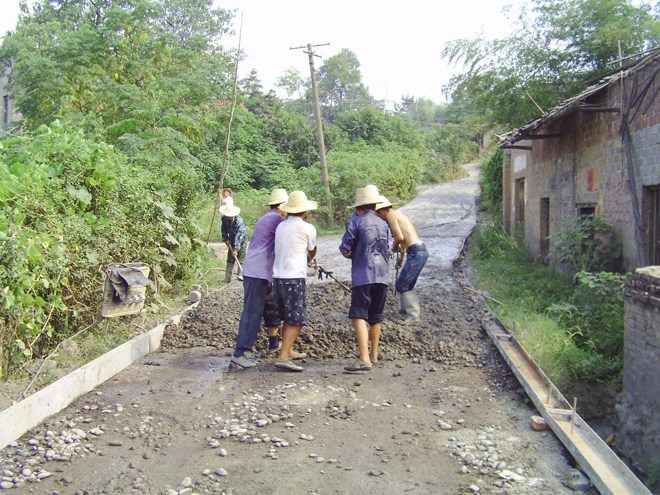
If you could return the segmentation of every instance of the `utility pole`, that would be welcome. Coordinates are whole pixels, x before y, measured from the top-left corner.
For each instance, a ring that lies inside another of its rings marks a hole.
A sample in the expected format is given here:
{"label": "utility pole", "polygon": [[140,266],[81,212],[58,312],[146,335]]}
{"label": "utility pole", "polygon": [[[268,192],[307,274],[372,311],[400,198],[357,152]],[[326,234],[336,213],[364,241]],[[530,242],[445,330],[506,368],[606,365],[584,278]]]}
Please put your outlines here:
{"label": "utility pole", "polygon": [[[313,51],[313,47],[324,46],[330,45],[329,43],[312,45],[308,43],[306,46],[309,58],[309,62],[314,106],[319,153],[322,178],[326,195],[326,206],[328,210],[329,218],[332,223],[333,216],[333,208],[330,194],[329,181],[323,132],[321,113],[317,87],[314,63],[313,57],[317,55]],[[292,47],[289,49],[303,49],[305,46]]]}

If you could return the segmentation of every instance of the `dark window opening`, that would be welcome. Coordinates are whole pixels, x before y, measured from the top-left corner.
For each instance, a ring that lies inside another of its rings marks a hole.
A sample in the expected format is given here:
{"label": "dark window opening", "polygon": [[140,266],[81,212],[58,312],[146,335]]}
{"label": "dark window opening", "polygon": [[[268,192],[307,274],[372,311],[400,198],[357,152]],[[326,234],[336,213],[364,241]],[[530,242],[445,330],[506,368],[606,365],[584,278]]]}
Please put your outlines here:
{"label": "dark window opening", "polygon": [[549,253],[550,220],[550,198],[541,198],[540,203],[540,230],[539,234],[540,248],[540,253],[543,258],[547,257]]}
{"label": "dark window opening", "polygon": [[647,252],[647,265],[660,265],[660,185],[643,187],[643,208],[644,230]]}
{"label": "dark window opening", "polygon": [[525,179],[517,179],[515,182],[514,200],[515,216],[515,223],[517,227],[523,227],[525,220],[525,205],[524,201],[525,197]]}
{"label": "dark window opening", "polygon": [[593,205],[577,205],[577,212],[578,216],[595,216],[595,206]]}

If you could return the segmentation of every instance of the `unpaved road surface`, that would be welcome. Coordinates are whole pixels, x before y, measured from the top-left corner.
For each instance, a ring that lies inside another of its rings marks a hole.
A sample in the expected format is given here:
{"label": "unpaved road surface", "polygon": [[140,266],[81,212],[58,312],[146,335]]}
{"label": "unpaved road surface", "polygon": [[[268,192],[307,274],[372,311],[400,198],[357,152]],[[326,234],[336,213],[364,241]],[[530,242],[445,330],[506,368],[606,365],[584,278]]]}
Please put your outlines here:
{"label": "unpaved road surface", "polygon": [[[476,170],[469,166],[470,177],[447,185],[424,188],[416,199],[402,209],[415,223],[431,254],[418,285],[423,312],[421,324],[411,328],[396,325],[397,300],[389,297],[383,329],[381,362],[368,374],[347,374],[342,367],[356,357],[355,343],[347,313],[350,299],[343,288],[331,279],[308,278],[310,321],[295,347],[308,353],[302,374],[276,371],[273,358],[263,354],[266,338],[261,336],[254,351],[261,361],[255,369],[239,370],[228,367],[242,305],[242,286],[237,281],[206,295],[197,308],[185,314],[179,325],[166,328],[161,351],[149,355],[0,452],[2,479],[7,493],[65,494],[130,493],[161,494],[467,494],[573,494],[562,482],[571,472],[570,458],[552,433],[532,431],[528,418],[536,413],[479,324],[488,311],[480,296],[471,291],[459,257],[465,240],[475,223]],[[351,264],[338,254],[339,235],[320,239],[318,257],[320,265],[348,284]]]}

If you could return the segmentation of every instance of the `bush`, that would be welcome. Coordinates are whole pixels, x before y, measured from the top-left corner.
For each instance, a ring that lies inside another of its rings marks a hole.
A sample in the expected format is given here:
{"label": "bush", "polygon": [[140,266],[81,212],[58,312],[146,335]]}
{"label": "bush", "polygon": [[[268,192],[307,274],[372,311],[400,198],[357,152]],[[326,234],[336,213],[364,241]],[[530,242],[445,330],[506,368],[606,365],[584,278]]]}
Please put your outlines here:
{"label": "bush", "polygon": [[611,374],[621,372],[623,364],[624,323],[624,301],[620,289],[623,282],[623,276],[614,273],[604,272],[597,273],[579,272],[576,276],[577,284],[568,303],[554,304],[548,309],[548,313],[554,316],[571,337],[576,346],[595,356],[599,362],[594,363],[600,371],[598,375],[602,379]]}
{"label": "bush", "polygon": [[619,274],[602,272],[597,273],[581,272],[574,278],[550,266],[535,264],[529,251],[518,236],[510,236],[496,223],[480,225],[471,238],[469,252],[470,264],[476,267],[476,277],[479,287],[488,291],[503,304],[495,306],[494,310],[508,326],[516,323],[519,340],[552,378],[563,384],[575,379],[591,382],[619,380],[622,368],[624,307],[620,289],[623,279]]}
{"label": "bush", "polygon": [[503,188],[502,169],[503,171],[503,151],[497,147],[486,160],[481,164],[481,171],[479,179],[480,192],[480,198],[487,211],[494,215],[499,216],[502,210]]}
{"label": "bush", "polygon": [[566,228],[556,235],[549,256],[549,261],[555,266],[569,273],[577,273],[581,271],[591,272],[610,271],[612,267],[616,266],[621,255],[621,246],[612,242],[614,230],[612,226],[603,221],[601,217],[590,215],[584,215],[568,219]]}
{"label": "bush", "polygon": [[184,216],[191,207],[182,203],[189,193],[180,185],[181,171],[172,165],[169,175],[137,168],[111,146],[94,142],[79,131],[71,131],[56,122],[49,127],[42,126],[35,135],[0,142],[0,286],[2,293],[0,316],[2,359],[0,370],[4,373],[24,360],[41,355],[76,329],[85,327],[97,317],[101,302],[102,268],[110,263],[140,261],[150,265],[159,277],[159,287],[168,285],[165,277],[171,280],[186,278],[203,252],[199,239],[200,233]]}

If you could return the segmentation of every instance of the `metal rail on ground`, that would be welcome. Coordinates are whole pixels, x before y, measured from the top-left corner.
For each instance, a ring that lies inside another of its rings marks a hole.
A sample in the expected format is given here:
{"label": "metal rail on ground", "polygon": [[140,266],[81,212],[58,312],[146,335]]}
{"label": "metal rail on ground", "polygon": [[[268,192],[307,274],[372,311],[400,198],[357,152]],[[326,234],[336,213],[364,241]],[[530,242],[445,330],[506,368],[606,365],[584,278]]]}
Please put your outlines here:
{"label": "metal rail on ground", "polygon": [[590,427],[577,413],[574,407],[565,399],[561,393],[512,335],[496,317],[492,316],[482,319],[482,325],[540,413],[563,444],[567,448],[601,494],[606,495],[651,495],[650,491],[635,475],[628,467]]}

